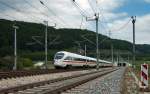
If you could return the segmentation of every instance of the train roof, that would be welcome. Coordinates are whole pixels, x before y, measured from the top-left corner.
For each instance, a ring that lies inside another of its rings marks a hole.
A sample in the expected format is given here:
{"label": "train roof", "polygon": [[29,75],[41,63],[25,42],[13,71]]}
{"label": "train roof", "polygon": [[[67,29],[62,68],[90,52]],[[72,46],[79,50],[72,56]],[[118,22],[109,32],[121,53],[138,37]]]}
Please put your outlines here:
{"label": "train roof", "polygon": [[91,58],[91,57],[84,56],[77,54],[65,51],[61,51],[57,53],[63,53],[73,57],[86,59],[91,60],[97,60],[95,58]]}
{"label": "train roof", "polygon": [[[76,58],[80,58],[90,60],[96,61],[96,59],[91,57],[84,56],[77,54],[65,51],[60,51],[56,53],[63,53]],[[113,63],[111,62],[99,59],[99,62],[108,63]]]}

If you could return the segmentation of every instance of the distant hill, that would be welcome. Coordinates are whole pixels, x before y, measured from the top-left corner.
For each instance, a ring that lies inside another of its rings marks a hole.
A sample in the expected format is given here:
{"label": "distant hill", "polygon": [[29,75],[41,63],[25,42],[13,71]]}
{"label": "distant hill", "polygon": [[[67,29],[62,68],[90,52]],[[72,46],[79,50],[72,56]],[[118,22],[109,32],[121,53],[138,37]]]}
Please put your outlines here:
{"label": "distant hill", "polygon": [[[64,29],[56,29],[52,27],[48,27],[48,43],[49,59],[52,59],[55,52],[62,50],[70,51],[73,52],[77,53],[82,52],[83,55],[83,50],[85,46],[85,43],[87,46],[87,55],[92,56],[94,57],[95,55],[96,44],[95,41],[95,32],[90,31],[90,30],[70,29],[62,28]],[[44,37],[45,27],[43,24],[31,23],[27,22],[23,22],[17,21],[16,24],[19,28],[17,31],[17,43],[19,56],[28,57],[29,57],[36,60],[38,59],[42,59],[44,58],[43,54],[44,56]],[[0,57],[11,56],[13,56],[14,30],[12,27],[12,25],[16,22],[7,20],[1,19],[0,20]],[[129,52],[131,56],[132,50],[132,45],[131,43],[127,41],[114,39],[110,39],[109,37],[99,34],[99,40],[101,41],[99,45],[100,47],[101,57],[106,56],[104,57],[110,56],[110,44],[113,44],[115,51],[119,51],[120,54],[125,54],[126,57]],[[138,58],[142,59],[144,58],[149,59],[150,53],[150,45],[136,45],[136,51]],[[40,41],[36,42],[35,42],[35,39]],[[78,49],[83,49],[81,50]]]}

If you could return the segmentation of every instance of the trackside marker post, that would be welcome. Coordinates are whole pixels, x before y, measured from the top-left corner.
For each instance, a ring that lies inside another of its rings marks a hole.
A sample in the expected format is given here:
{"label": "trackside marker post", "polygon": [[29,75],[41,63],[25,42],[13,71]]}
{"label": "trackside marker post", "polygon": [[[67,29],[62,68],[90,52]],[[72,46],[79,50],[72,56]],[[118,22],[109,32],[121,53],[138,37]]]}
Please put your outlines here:
{"label": "trackside marker post", "polygon": [[141,88],[148,88],[148,64],[141,64]]}

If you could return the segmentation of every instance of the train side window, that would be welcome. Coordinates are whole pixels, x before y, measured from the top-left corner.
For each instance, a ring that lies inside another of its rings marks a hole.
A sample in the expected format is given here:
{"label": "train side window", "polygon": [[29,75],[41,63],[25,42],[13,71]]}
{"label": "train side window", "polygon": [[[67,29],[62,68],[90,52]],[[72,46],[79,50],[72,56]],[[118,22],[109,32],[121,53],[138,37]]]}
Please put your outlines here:
{"label": "train side window", "polygon": [[63,60],[72,60],[72,58],[68,56],[69,57],[67,57]]}
{"label": "train side window", "polygon": [[86,59],[80,59],[80,61],[86,61]]}
{"label": "train side window", "polygon": [[90,62],[96,62],[94,60],[90,60]]}
{"label": "train side window", "polygon": [[80,58],[74,58],[75,61],[80,61]]}
{"label": "train side window", "polygon": [[86,61],[86,59],[78,58],[73,59],[76,61]]}
{"label": "train side window", "polygon": [[57,53],[54,58],[55,59],[62,59],[64,55],[64,53]]}

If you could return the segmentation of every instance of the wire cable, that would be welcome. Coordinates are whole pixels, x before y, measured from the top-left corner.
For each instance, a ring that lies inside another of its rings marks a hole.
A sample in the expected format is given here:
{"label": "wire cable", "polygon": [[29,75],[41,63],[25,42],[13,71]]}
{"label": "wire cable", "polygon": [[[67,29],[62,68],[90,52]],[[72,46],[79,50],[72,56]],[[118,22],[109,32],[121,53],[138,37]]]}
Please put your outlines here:
{"label": "wire cable", "polygon": [[128,23],[123,24],[120,28],[116,29],[110,29],[109,26],[107,25],[108,21],[106,20],[104,15],[103,15],[102,11],[100,11],[100,7],[99,9],[98,6],[98,5],[97,3],[97,7],[100,12],[101,14],[101,17],[102,15],[104,22],[105,20],[106,25],[109,29],[109,30],[114,31],[119,31],[123,29],[128,25],[131,20],[130,18],[127,22]]}
{"label": "wire cable", "polygon": [[[29,6],[37,11],[42,15],[48,18],[46,19],[51,22],[52,24],[54,20],[55,19],[50,19],[48,15],[48,14],[45,13],[32,4],[27,0],[22,0],[29,5]],[[41,20],[45,20],[45,19],[41,19],[40,17]]]}
{"label": "wire cable", "polygon": [[91,0],[88,0],[89,5],[91,8],[94,14],[96,13],[96,12],[90,1]]}
{"label": "wire cable", "polygon": [[22,0],[29,5],[31,7],[38,11],[40,11],[38,12],[47,17],[48,17],[48,15],[40,10],[35,6],[32,4],[27,1],[29,0]]}
{"label": "wire cable", "polygon": [[68,24],[59,16],[52,10],[43,2],[40,0],[39,1],[40,3],[47,8],[50,13],[51,13],[63,23],[64,25],[69,26],[71,25]]}
{"label": "wire cable", "polygon": [[1,4],[7,7],[9,7],[9,8],[14,10],[27,18],[31,19],[32,17],[32,20],[37,21],[40,19],[36,20],[31,16],[29,17],[30,16],[25,16],[25,14],[23,13],[32,14],[30,12],[22,11],[21,10],[9,5],[10,4],[8,4],[4,2],[0,1]]}
{"label": "wire cable", "polygon": [[83,10],[75,1],[76,0],[72,0],[73,5],[74,5],[82,16],[86,18],[88,17],[86,11]]}
{"label": "wire cable", "polygon": [[[16,20],[16,18],[7,14],[3,14],[5,13],[1,14],[2,15],[6,16],[12,19],[12,20]],[[6,18],[4,17],[0,17],[4,19]]]}
{"label": "wire cable", "polygon": [[80,30],[82,28],[83,18],[82,16],[80,27]]}
{"label": "wire cable", "polygon": [[128,21],[119,28],[117,29],[113,29],[110,31],[119,31],[123,29],[128,25],[131,20],[131,17]]}

